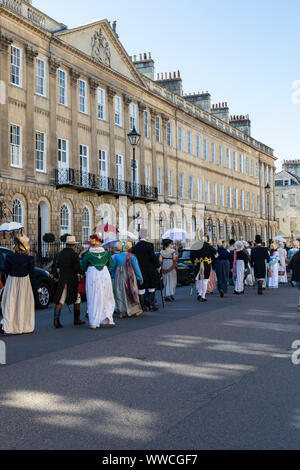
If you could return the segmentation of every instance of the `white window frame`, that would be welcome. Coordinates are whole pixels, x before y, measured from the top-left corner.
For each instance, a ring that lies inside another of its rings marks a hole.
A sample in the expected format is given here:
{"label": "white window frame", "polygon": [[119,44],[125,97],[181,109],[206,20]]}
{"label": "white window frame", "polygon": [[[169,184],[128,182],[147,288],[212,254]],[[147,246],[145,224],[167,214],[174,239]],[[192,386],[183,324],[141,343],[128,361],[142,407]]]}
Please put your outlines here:
{"label": "white window frame", "polygon": [[152,186],[151,185],[151,166],[150,164],[146,164],[145,169],[145,185],[148,187]]}
{"label": "white window frame", "polygon": [[218,199],[217,184],[215,183],[213,183],[213,203],[214,205],[218,205]]}
{"label": "white window frame", "polygon": [[156,141],[160,143],[161,143],[161,121],[159,116],[158,115],[155,119],[155,125]]}
{"label": "white window frame", "polygon": [[[36,94],[40,96],[45,97],[47,96],[47,65],[45,60],[41,58],[37,57],[36,60],[36,79],[35,88]],[[43,64],[43,75],[39,75],[40,68],[38,63]],[[42,80],[42,92],[38,91],[38,88],[39,84],[38,80]]]}
{"label": "white window frame", "polygon": [[219,145],[219,165],[222,166],[223,166],[223,146],[221,145]]}
{"label": "white window frame", "polygon": [[[14,168],[22,168],[22,149],[22,143],[23,139],[22,132],[22,126],[18,124],[12,123],[10,123],[10,166]],[[20,141],[19,144],[13,143],[12,140],[12,127],[18,128],[20,132],[19,133],[19,137]],[[19,149],[18,152],[18,156],[19,164],[17,164],[13,163],[13,155],[14,151],[13,150],[15,147]]]}
{"label": "white window frame", "polygon": [[237,156],[237,152],[234,151],[233,154],[233,170],[236,171],[237,171],[238,167]]}
{"label": "white window frame", "polygon": [[130,111],[130,130],[133,130],[134,126],[137,130],[137,105],[134,103],[130,103],[130,107],[129,105]]}
{"label": "white window frame", "polygon": [[233,188],[229,187],[227,189],[227,204],[228,208],[230,208],[231,210],[232,206],[232,189]]}
{"label": "white window frame", "polygon": [[199,158],[201,158],[201,136],[199,135],[196,136],[196,140],[197,156]]}
{"label": "white window frame", "polygon": [[211,143],[212,159],[212,163],[216,163],[216,146],[215,142],[213,142]]}
{"label": "white window frame", "polygon": [[231,169],[232,165],[231,167],[231,150],[227,148],[226,151],[226,160],[227,168],[230,169]]}
{"label": "white window frame", "polygon": [[[15,198],[13,202],[13,221],[19,223],[24,227],[25,215],[24,204],[22,200],[18,198]],[[15,203],[17,203],[18,204],[21,211],[21,216],[20,218],[16,218],[15,215]]]}
{"label": "white window frame", "polygon": [[100,88],[99,87],[97,91],[98,103],[97,112],[97,116],[99,120],[106,121],[106,92],[104,89]]}
{"label": "white window frame", "polygon": [[234,209],[239,209],[239,198],[238,189],[235,188],[234,191]]}
{"label": "white window frame", "polygon": [[198,178],[197,181],[198,197],[198,202],[202,203],[203,201],[203,182],[202,178]]}
{"label": "white window frame", "polygon": [[192,131],[189,130],[187,134],[188,144],[188,153],[191,154],[193,153],[192,136]]}
{"label": "white window frame", "polygon": [[250,173],[251,177],[254,177],[254,162],[255,161],[251,160],[250,169]]}
{"label": "white window frame", "polygon": [[210,182],[206,180],[205,183],[205,203],[210,204]]}
{"label": "white window frame", "polygon": [[[117,154],[116,157],[116,177],[117,181],[124,181],[124,157],[123,155]],[[119,168],[120,169],[123,171],[119,173]],[[123,177],[119,178],[119,174],[122,176]],[[121,174],[122,172],[122,175]]]}
{"label": "white window frame", "polygon": [[122,100],[120,96],[115,96],[115,125],[122,127],[122,120],[123,122],[122,115]]}
{"label": "white window frame", "polygon": [[[35,133],[35,158],[36,172],[41,173],[46,173],[47,171],[47,136],[45,132],[42,132],[37,130]],[[42,154],[42,159],[43,167],[42,169],[38,169],[37,160],[38,162],[38,154]],[[43,144],[43,149],[39,148],[37,148],[38,144],[38,136],[43,136],[43,142],[39,142]]]}
{"label": "white window frame", "polygon": [[244,159],[243,154],[239,154],[239,167],[240,173],[243,173],[244,171]]}
{"label": "white window frame", "polygon": [[161,167],[157,167],[157,179],[158,191],[158,195],[162,195],[162,169]]}
{"label": "white window frame", "polygon": [[[91,235],[92,229],[92,212],[90,207],[85,205],[82,211],[82,245],[85,246],[86,246],[90,235]],[[86,220],[85,219],[85,214],[88,213],[88,224],[85,225]]]}
{"label": "white window frame", "polygon": [[244,211],[245,211],[245,194],[244,190],[240,190],[240,200],[241,210]]}
{"label": "white window frame", "polygon": [[[63,106],[68,106],[68,75],[67,71],[64,70],[60,68],[59,67],[57,76],[58,86],[58,103]],[[61,100],[62,96],[63,95],[64,95],[64,97],[63,101]],[[63,90],[63,94],[61,94],[61,90]],[[62,79],[61,73],[62,74],[64,78]],[[64,82],[64,84],[61,83]]]}
{"label": "white window frame", "polygon": [[184,173],[180,173],[180,198],[183,199],[184,199],[185,195],[185,182]]}
{"label": "white window frame", "polygon": [[[84,114],[88,114],[88,95],[87,90],[88,90],[87,86],[87,82],[85,80],[79,79],[78,82],[78,92],[79,108],[79,112]],[[81,93],[84,92],[84,94]]]}
{"label": "white window frame", "polygon": [[190,176],[189,179],[189,198],[192,202],[194,199],[194,180],[193,176]]}
{"label": "white window frame", "polygon": [[224,185],[220,185],[220,206],[223,207],[225,206],[225,198]]}
{"label": "white window frame", "polygon": [[[60,232],[61,236],[62,236],[69,233],[70,235],[72,231],[72,216],[71,209],[68,203],[64,203],[61,205],[60,212]],[[63,208],[66,208],[68,212],[68,226],[62,224],[63,210]],[[63,227],[66,227],[64,230]]]}
{"label": "white window frame", "polygon": [[209,160],[208,149],[208,141],[205,137],[204,142],[204,160],[207,161]]}
{"label": "white window frame", "polygon": [[184,147],[183,146],[183,127],[180,126],[178,130],[178,146],[180,151],[183,151]]}
{"label": "white window frame", "polygon": [[[13,44],[11,45],[10,66],[10,84],[17,87],[22,88],[23,86],[23,50],[19,47]],[[19,52],[20,53],[19,58],[20,65],[13,63],[12,58],[13,60],[13,52],[14,50]],[[13,67],[15,67],[18,72],[18,75],[14,74],[15,77],[18,77],[19,82],[18,83],[14,83],[12,79],[13,77]]]}

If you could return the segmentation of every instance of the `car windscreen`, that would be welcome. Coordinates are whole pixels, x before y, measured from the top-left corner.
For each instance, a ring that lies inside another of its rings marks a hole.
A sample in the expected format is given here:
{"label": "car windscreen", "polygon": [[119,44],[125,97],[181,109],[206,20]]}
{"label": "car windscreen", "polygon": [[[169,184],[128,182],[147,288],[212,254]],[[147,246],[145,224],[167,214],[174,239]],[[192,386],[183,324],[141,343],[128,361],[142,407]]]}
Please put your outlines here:
{"label": "car windscreen", "polygon": [[2,271],[4,270],[5,260],[6,256],[10,253],[10,251],[2,249],[0,249],[0,270]]}
{"label": "car windscreen", "polygon": [[182,254],[181,259],[187,260],[190,259],[191,252],[189,251],[184,251]]}

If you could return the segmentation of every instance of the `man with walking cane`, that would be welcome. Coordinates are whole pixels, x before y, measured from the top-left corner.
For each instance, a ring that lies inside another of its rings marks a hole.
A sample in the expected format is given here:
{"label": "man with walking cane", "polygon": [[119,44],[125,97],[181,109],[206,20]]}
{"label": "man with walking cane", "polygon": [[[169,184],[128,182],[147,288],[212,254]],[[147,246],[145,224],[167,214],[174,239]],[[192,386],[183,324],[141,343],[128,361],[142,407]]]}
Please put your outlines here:
{"label": "man with walking cane", "polygon": [[154,312],[159,309],[155,306],[154,301],[155,291],[159,282],[158,275],[159,277],[158,269],[160,268],[158,259],[156,258],[154,250],[154,245],[147,241],[148,233],[146,229],[141,229],[140,234],[140,240],[138,244],[133,248],[132,253],[137,257],[144,281],[142,285],[139,286],[139,297],[141,306],[144,312],[148,311],[147,310],[145,302],[145,294],[147,289],[149,293],[149,311]]}

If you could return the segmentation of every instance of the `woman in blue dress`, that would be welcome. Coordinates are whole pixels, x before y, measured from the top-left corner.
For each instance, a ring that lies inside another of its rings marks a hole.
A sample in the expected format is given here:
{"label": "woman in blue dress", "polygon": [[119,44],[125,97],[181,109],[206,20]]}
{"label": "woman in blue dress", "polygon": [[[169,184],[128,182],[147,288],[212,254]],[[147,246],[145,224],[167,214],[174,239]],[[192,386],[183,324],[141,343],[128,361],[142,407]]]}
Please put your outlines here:
{"label": "woman in blue dress", "polygon": [[116,306],[116,311],[120,316],[121,319],[135,316],[138,317],[144,312],[140,304],[138,293],[138,283],[143,284],[143,277],[136,256],[130,253],[132,246],[132,242],[118,242],[118,248],[119,254],[114,255],[113,259],[114,265],[111,274],[114,281],[114,291]]}

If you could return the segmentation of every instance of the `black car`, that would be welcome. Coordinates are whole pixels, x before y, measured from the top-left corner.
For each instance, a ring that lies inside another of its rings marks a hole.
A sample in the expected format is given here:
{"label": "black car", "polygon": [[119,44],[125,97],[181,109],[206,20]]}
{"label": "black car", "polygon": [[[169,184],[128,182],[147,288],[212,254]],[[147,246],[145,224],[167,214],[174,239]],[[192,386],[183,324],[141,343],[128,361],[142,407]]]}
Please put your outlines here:
{"label": "black car", "polygon": [[187,267],[193,280],[195,279],[195,275],[196,275],[195,271],[195,267],[191,260],[191,251],[189,250],[183,250],[181,256],[178,261],[179,264],[182,264]]}
{"label": "black car", "polygon": [[[186,286],[191,284],[194,280],[193,275],[191,272],[190,268],[180,260],[178,261],[177,276],[177,284],[179,285]],[[157,252],[155,254],[158,260],[159,260],[160,254],[161,253]]]}
{"label": "black car", "polygon": [[[35,267],[35,271],[37,280],[37,289],[41,289],[40,293],[35,292],[35,300],[37,309],[46,309],[49,305],[52,300],[53,284],[49,274],[47,271]],[[6,248],[0,247],[0,274],[3,284],[5,284],[4,270],[5,260],[6,256],[12,251]]]}

